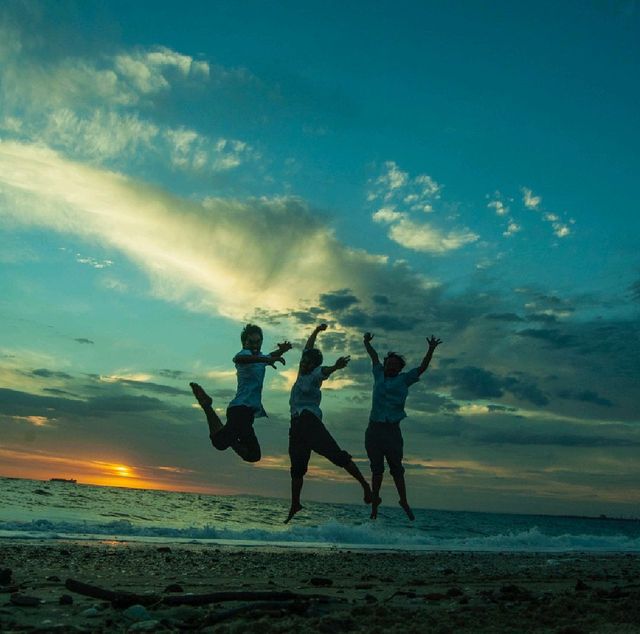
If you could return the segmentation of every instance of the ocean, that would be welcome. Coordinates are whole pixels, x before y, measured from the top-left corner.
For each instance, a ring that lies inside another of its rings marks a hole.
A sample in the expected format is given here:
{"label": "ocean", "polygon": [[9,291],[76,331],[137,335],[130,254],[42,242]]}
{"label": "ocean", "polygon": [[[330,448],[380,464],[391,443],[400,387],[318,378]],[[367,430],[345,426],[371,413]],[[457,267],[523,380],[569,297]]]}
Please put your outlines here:
{"label": "ocean", "polygon": [[640,520],[633,520],[508,514],[414,509],[416,520],[410,523],[400,508],[381,507],[377,521],[368,520],[368,506],[305,501],[304,508],[288,526],[283,524],[289,505],[287,500],[244,495],[233,496],[110,487],[8,478],[0,478],[0,539],[53,539],[129,541],[164,543],[202,543],[285,547],[496,552],[640,552]]}

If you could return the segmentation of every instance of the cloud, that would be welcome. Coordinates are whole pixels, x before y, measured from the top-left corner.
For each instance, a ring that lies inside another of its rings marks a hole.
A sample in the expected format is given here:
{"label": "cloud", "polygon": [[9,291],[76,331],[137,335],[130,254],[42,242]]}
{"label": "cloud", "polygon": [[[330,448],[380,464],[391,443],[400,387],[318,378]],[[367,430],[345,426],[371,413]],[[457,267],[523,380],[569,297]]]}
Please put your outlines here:
{"label": "cloud", "polygon": [[[200,202],[177,198],[157,189],[142,185],[120,175],[73,162],[48,149],[14,142],[0,142],[0,183],[5,203],[0,212],[17,223],[50,229],[118,249],[149,275],[156,295],[196,310],[216,310],[221,314],[241,319],[247,314],[247,307],[258,305],[266,310],[299,309],[312,303],[329,288],[349,288],[355,297],[388,296],[404,293],[414,301],[427,295],[432,284],[406,267],[388,265],[386,258],[349,248],[338,241],[324,219],[313,213],[303,201],[293,198],[262,198],[243,201],[213,198]],[[264,235],[278,235],[280,240],[264,241]]]}
{"label": "cloud", "polygon": [[537,210],[541,204],[542,198],[539,196],[534,195],[531,189],[524,187],[521,190],[523,197],[523,203],[526,208],[533,210]]}
{"label": "cloud", "polygon": [[391,226],[388,234],[389,238],[408,249],[435,254],[443,254],[478,240],[479,236],[468,230],[443,233],[427,223],[419,223],[403,218]]}
{"label": "cloud", "polygon": [[[162,160],[168,155],[173,169],[201,173],[223,172],[260,159],[259,153],[245,142],[237,139],[211,138],[193,129],[168,125],[165,112],[161,124],[154,122],[159,106],[165,108],[167,100],[206,86],[209,91],[215,88],[210,82],[212,69],[208,62],[163,47],[143,48],[102,55],[98,61],[74,55],[51,55],[45,43],[36,42],[17,30],[5,28],[0,31],[0,36],[29,44],[0,49],[0,131],[15,140],[43,142],[73,157],[98,163],[122,165],[133,160],[147,163]],[[215,68],[215,82],[225,81],[235,75],[232,71]]]}
{"label": "cloud", "polygon": [[478,240],[479,236],[467,229],[444,231],[429,223],[412,218],[412,214],[432,213],[434,203],[440,199],[442,187],[429,175],[421,174],[413,178],[399,168],[395,162],[389,161],[384,164],[384,172],[370,184],[371,188],[366,197],[371,203],[381,199],[384,204],[371,215],[374,222],[389,225],[387,236],[398,244],[411,250],[436,254],[443,254]]}
{"label": "cloud", "polygon": [[533,338],[546,342],[551,346],[557,348],[565,348],[574,347],[576,344],[574,337],[572,335],[564,333],[556,329],[526,329],[517,332],[518,336]]}
{"label": "cloud", "polygon": [[95,342],[89,339],[85,338],[76,338],[73,340],[81,344],[95,344]]}
{"label": "cloud", "polygon": [[557,393],[560,398],[574,400],[598,405],[606,407],[613,407],[613,402],[610,400],[601,396],[594,391],[590,390],[583,390],[579,391],[573,390],[562,390]]}
{"label": "cloud", "polygon": [[[560,216],[556,213],[547,211],[542,214],[543,220],[552,225],[553,232],[556,237],[561,238],[567,237],[571,234],[571,230],[568,224],[575,224],[574,220],[570,219],[568,223],[561,220]],[[542,211],[541,205],[542,201],[541,197],[533,194],[532,190],[524,186],[521,190],[523,198],[522,199],[524,206],[528,209],[535,211]]]}

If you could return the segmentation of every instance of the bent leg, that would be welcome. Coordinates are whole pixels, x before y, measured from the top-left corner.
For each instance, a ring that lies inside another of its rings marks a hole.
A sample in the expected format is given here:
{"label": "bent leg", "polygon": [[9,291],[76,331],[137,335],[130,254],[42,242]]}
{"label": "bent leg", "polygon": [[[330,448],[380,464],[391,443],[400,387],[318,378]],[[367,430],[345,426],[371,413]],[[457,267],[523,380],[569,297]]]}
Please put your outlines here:
{"label": "bent leg", "polygon": [[212,404],[212,399],[199,384],[192,382],[191,381],[190,386],[195,397],[205,414],[209,428],[209,436],[213,444],[213,439],[223,427],[223,424],[213,409]]}
{"label": "bent leg", "polygon": [[227,409],[227,423],[216,439],[216,442],[220,438],[223,443],[228,443],[227,446],[232,448],[245,462],[258,462],[261,458],[261,449],[253,427],[254,417],[254,413],[251,408],[244,406],[234,406]]}
{"label": "bent leg", "polygon": [[363,489],[364,495],[364,502],[371,505],[372,499],[371,487],[353,461],[351,455],[340,447],[319,418],[305,409],[301,416],[311,432],[310,444],[312,450],[323,456],[337,466],[344,468],[351,476],[359,482]]}

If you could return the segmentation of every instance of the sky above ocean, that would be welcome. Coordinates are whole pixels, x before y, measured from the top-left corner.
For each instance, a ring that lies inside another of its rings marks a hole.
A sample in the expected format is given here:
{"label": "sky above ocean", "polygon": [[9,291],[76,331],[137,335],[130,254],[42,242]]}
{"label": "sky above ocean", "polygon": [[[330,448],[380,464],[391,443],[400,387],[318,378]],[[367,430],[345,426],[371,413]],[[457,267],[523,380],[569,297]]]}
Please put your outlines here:
{"label": "sky above ocean", "polygon": [[[428,370],[410,392],[403,426],[409,499],[416,507],[533,513],[636,514],[640,500],[640,379],[640,271],[637,176],[640,171],[640,4],[635,0],[571,2],[235,2],[7,1],[0,8],[0,475],[33,478],[68,477],[95,484],[287,497],[289,491],[288,400],[302,344],[317,322],[330,324],[317,340],[328,362],[350,353],[351,364],[324,384],[325,424],[368,476],[364,442],[373,381],[361,334],[371,330],[377,351],[397,350],[415,368],[425,354],[427,335],[443,339]],[[263,400],[270,417],[255,422],[264,459],[249,466],[231,452],[214,452],[187,382],[202,383],[222,415],[235,390],[234,357],[245,322],[263,326],[266,352],[285,338],[295,343],[285,368],[267,369]],[[356,502],[360,491],[348,476],[321,458],[312,461],[304,496],[321,501]],[[381,496],[393,499],[388,476]]]}

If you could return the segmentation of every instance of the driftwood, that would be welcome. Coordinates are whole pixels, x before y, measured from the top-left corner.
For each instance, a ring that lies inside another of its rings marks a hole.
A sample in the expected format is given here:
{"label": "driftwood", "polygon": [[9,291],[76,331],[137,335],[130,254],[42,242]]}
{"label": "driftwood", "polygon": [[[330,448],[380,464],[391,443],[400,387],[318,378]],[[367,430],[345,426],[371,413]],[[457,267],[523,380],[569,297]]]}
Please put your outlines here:
{"label": "driftwood", "polygon": [[115,607],[126,607],[136,604],[147,606],[158,605],[167,605],[171,606],[184,605],[196,606],[219,602],[234,601],[307,602],[314,600],[319,601],[327,601],[333,598],[323,595],[310,595],[298,594],[287,591],[221,592],[164,596],[160,594],[141,594],[123,591],[116,591],[99,587],[70,578],[65,581],[65,588],[78,594],[112,602]]}

